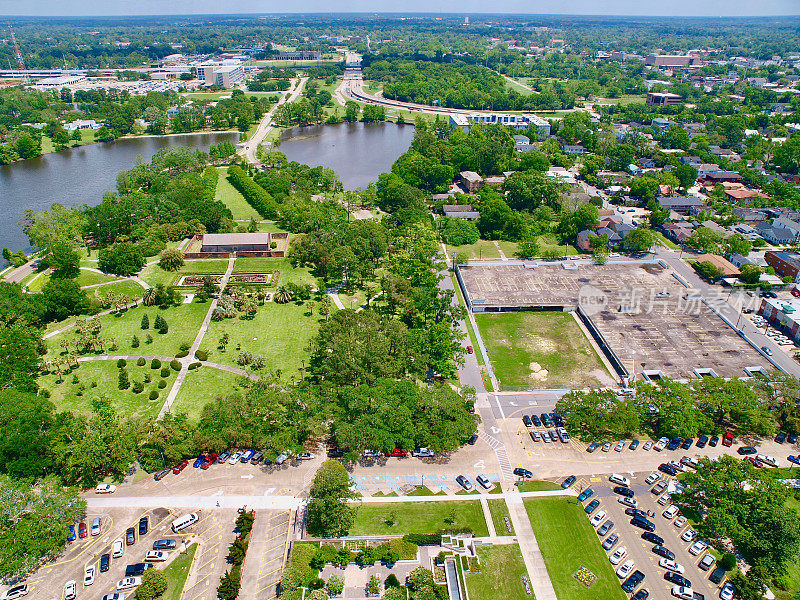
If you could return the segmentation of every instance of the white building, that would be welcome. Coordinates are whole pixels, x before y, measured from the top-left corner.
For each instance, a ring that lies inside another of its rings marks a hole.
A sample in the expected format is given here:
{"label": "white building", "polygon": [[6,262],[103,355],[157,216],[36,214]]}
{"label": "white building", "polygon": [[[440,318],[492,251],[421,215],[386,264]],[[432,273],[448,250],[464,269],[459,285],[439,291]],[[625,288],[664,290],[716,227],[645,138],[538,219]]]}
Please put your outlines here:
{"label": "white building", "polygon": [[206,85],[218,85],[225,88],[230,88],[243,79],[244,75],[244,69],[240,64],[206,63],[197,66],[197,77],[205,82]]}
{"label": "white building", "polygon": [[514,129],[520,130],[525,129],[531,124],[535,127],[540,138],[548,137],[550,134],[550,125],[548,121],[534,114],[511,114],[489,113],[474,113],[470,114],[450,114],[450,125],[459,127],[467,131],[474,125],[478,123],[492,124],[499,123]]}

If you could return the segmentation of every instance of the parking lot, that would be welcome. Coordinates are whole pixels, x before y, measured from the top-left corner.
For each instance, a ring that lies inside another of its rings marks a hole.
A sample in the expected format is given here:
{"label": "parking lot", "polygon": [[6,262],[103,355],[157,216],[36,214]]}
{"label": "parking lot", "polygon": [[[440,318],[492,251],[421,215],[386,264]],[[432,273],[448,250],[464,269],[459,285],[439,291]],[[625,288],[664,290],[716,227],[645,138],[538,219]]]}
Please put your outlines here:
{"label": "parking lot", "polygon": [[[197,540],[206,545],[228,523],[227,529],[232,529],[235,510],[230,515],[216,514],[200,514],[200,521],[180,534],[171,531],[171,522],[188,511],[170,511],[167,507],[147,510],[131,508],[98,511],[88,510],[85,522],[89,527],[92,519],[99,516],[102,524],[101,535],[70,541],[64,554],[59,559],[36,572],[27,582],[30,589],[29,597],[35,600],[62,599],[65,582],[72,580],[77,581],[78,597],[94,596],[98,597],[116,591],[116,583],[125,577],[125,570],[128,565],[143,562],[147,552],[152,549],[153,542],[160,539],[171,539],[177,541],[177,549],[170,551],[167,562],[154,563],[155,568],[163,568],[186,547]],[[125,537],[125,531],[132,526],[136,531],[134,545],[123,545],[123,557],[111,558],[108,571],[100,573],[100,559],[103,554],[111,554],[114,541]],[[83,586],[86,567],[95,565],[95,580],[91,586]],[[148,519],[148,530],[145,535],[139,536],[138,522],[145,515]]]}
{"label": "parking lot", "polygon": [[[597,515],[601,510],[606,513],[602,523],[609,519],[614,522],[614,527],[603,537],[598,536],[598,543],[613,533],[617,533],[619,540],[607,553],[610,557],[619,547],[627,548],[627,555],[615,566],[615,570],[628,559],[633,560],[636,568],[646,575],[641,586],[650,592],[650,598],[665,600],[672,598],[670,591],[674,584],[663,578],[667,570],[659,565],[660,557],[652,552],[654,544],[642,538],[643,530],[630,523],[632,517],[625,514],[626,506],[617,501],[620,496],[611,491],[615,484],[609,482],[608,477],[590,477],[576,482],[578,492],[590,486],[594,491],[594,495],[583,503],[587,504],[593,499],[601,500],[599,506],[591,515]],[[704,595],[706,599],[718,598],[719,587],[708,580],[713,569],[703,572],[697,565],[707,552],[703,551],[695,556],[687,552],[693,543],[682,540],[680,535],[689,528],[688,523],[679,528],[674,525],[675,519],[667,519],[661,515],[670,504],[662,505],[657,503],[659,496],[651,493],[652,486],[644,483],[649,471],[624,475],[629,478],[640,509],[653,514],[647,518],[656,525],[655,533],[664,539],[664,546],[675,554],[675,561],[685,569],[684,575],[691,583],[694,591]],[[671,478],[661,473],[661,481]]]}

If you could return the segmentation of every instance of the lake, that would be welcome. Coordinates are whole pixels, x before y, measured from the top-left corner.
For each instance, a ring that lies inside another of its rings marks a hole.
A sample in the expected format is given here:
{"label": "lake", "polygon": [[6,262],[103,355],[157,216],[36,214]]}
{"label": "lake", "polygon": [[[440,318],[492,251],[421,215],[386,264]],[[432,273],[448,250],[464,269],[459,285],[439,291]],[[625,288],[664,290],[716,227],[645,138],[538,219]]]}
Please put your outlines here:
{"label": "lake", "polygon": [[0,206],[5,216],[0,223],[0,248],[7,247],[14,251],[21,249],[29,249],[29,243],[18,223],[27,208],[36,211],[46,210],[54,203],[66,205],[95,205],[101,203],[103,192],[116,190],[116,177],[119,172],[134,167],[138,155],[148,162],[155,153],[167,147],[176,146],[194,147],[207,151],[210,145],[228,140],[235,144],[239,138],[239,133],[201,133],[176,136],[125,138],[109,143],[98,143],[47,154],[37,158],[0,166]]}
{"label": "lake", "polygon": [[289,160],[312,166],[324,166],[337,172],[345,189],[363,188],[376,180],[381,173],[389,172],[394,161],[409,148],[414,136],[414,124],[400,125],[385,123],[366,124],[361,122],[293,128],[284,133],[278,149],[286,155]]}

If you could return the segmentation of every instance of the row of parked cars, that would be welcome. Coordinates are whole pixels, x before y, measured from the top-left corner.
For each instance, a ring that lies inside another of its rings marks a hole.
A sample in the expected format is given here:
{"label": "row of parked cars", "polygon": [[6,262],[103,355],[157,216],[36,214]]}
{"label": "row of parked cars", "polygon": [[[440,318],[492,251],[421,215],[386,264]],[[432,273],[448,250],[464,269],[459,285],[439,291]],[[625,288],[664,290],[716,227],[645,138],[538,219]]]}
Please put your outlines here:
{"label": "row of parked cars", "polygon": [[[264,457],[263,452],[250,449],[242,451],[226,452],[219,454],[213,452],[198,455],[192,462],[192,467],[207,470],[213,464],[232,464],[242,463],[271,465],[272,461]],[[164,469],[154,474],[154,480],[159,481],[171,472],[178,475],[189,465],[189,461],[185,459],[175,465],[170,469]],[[276,458],[274,464],[281,465],[291,457],[292,453],[287,450]],[[308,460],[316,457],[315,453],[301,453],[295,457],[300,460]]]}
{"label": "row of parked cars", "polygon": [[707,446],[715,447],[721,442],[723,446],[730,447],[734,441],[734,435],[730,432],[726,432],[722,437],[715,435],[710,437],[705,435],[699,436],[697,440],[690,438],[672,437],[674,438],[662,437],[658,441],[650,440],[644,441],[643,443],[638,440],[633,440],[629,443],[623,440],[619,441],[615,444],[612,442],[607,442],[602,445],[597,442],[592,442],[587,448],[587,452],[593,453],[599,448],[604,452],[608,452],[613,448],[617,452],[622,452],[627,446],[629,450],[634,451],[641,445],[643,450],[648,451],[653,450],[659,452],[666,450],[673,451],[681,448],[686,450],[690,449],[693,445],[701,449]]}

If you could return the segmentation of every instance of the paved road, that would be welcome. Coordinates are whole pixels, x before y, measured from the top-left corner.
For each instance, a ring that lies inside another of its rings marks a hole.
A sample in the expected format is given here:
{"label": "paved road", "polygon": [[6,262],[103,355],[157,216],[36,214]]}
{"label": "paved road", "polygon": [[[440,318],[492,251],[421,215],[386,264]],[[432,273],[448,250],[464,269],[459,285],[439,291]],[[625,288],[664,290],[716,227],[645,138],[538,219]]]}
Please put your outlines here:
{"label": "paved road", "polygon": [[255,600],[270,600],[277,595],[289,539],[292,509],[274,511],[256,511],[256,519],[251,533],[247,556],[242,569],[240,597]]}
{"label": "paved road", "polygon": [[280,105],[287,103],[294,102],[302,91],[304,85],[308,78],[301,78],[291,81],[297,84],[288,95],[284,95],[263,117],[255,133],[245,144],[241,152],[250,163],[258,163],[256,155],[257,149],[273,128],[272,120],[275,112]]}

